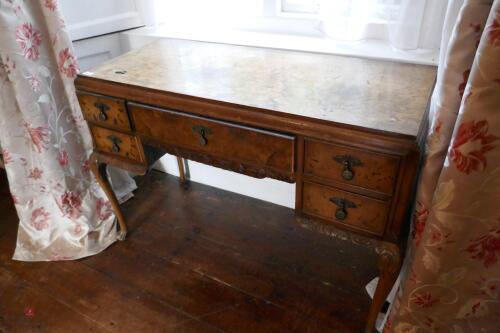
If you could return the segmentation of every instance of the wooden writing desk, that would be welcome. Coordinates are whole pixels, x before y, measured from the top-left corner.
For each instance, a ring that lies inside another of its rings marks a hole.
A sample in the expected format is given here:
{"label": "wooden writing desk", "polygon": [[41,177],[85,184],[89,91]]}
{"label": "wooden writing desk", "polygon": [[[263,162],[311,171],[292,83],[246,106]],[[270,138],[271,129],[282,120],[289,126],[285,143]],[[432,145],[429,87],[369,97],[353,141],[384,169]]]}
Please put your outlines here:
{"label": "wooden writing desk", "polygon": [[169,39],[165,39],[124,55],[79,76],[76,85],[83,114],[91,129],[95,148],[92,157],[92,169],[109,197],[119,221],[121,238],[125,238],[126,222],[106,177],[105,168],[108,163],[142,175],[164,152],[259,178],[269,177],[296,184],[296,212],[299,217],[320,223],[333,225],[368,238],[379,255],[380,279],[366,325],[366,332],[372,332],[377,315],[399,271],[401,263],[401,248],[419,157],[419,146],[422,120],[435,76],[435,69],[431,67],[336,56]]}

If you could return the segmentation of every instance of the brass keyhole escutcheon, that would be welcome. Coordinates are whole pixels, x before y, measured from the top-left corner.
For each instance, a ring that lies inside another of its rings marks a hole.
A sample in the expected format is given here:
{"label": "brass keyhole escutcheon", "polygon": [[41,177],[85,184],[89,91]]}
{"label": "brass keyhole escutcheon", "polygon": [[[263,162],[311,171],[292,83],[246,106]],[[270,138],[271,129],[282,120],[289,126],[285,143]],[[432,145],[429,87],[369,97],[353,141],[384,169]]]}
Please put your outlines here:
{"label": "brass keyhole escutcheon", "polygon": [[352,180],[354,177],[354,172],[353,172],[350,164],[348,161],[344,161],[344,168],[342,172],[342,178],[346,180]]}
{"label": "brass keyhole escutcheon", "polygon": [[120,145],[122,142],[122,140],[114,135],[111,135],[106,138],[111,141],[112,144],[111,149],[112,152],[116,153],[120,152]]}
{"label": "brass keyhole escutcheon", "polygon": [[335,213],[335,218],[339,220],[343,220],[347,217],[347,213],[345,209],[342,208],[338,208]]}
{"label": "brass keyhole escutcheon", "polygon": [[335,217],[336,219],[341,221],[346,219],[348,215],[348,208],[357,208],[357,205],[353,202],[343,198],[332,197],[330,200],[333,203],[338,206],[337,210],[335,212]]}
{"label": "brass keyhole escutcheon", "polygon": [[93,105],[98,109],[99,109],[98,119],[101,121],[106,121],[108,118],[108,116],[106,112],[109,110],[109,106],[101,102],[97,102]]}
{"label": "brass keyhole escutcheon", "polygon": [[354,167],[362,166],[363,164],[359,159],[350,155],[337,155],[333,157],[333,160],[343,165],[343,168],[341,172],[341,177],[345,180],[349,181],[353,179],[355,176]]}
{"label": "brass keyhole escutcheon", "polygon": [[114,143],[113,143],[112,147],[112,151],[116,153],[118,153],[120,150],[120,148],[118,144]]}
{"label": "brass keyhole escutcheon", "polygon": [[206,146],[208,143],[208,134],[209,136],[212,132],[210,128],[200,125],[195,125],[194,124],[193,129],[199,136],[199,141],[198,141],[200,146]]}
{"label": "brass keyhole escutcheon", "polygon": [[98,116],[99,120],[102,121],[106,121],[108,118],[107,114],[103,111],[100,111],[99,115]]}

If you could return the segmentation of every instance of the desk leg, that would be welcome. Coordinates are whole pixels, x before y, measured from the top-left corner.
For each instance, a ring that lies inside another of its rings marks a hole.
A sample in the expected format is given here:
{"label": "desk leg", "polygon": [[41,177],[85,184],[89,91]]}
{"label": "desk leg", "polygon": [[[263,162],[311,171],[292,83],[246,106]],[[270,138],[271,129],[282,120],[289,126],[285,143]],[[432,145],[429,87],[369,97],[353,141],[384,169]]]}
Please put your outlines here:
{"label": "desk leg", "polygon": [[365,328],[365,333],[370,333],[374,332],[375,325],[377,317],[384,303],[396,280],[400,271],[402,262],[401,261],[401,255],[399,247],[395,244],[386,242],[382,242],[380,246],[377,246],[376,250],[379,256],[379,260],[378,264],[379,268],[379,280],[377,285],[372,303],[370,307],[367,322]]}
{"label": "desk leg", "polygon": [[177,156],[177,160],[179,172],[179,180],[182,185],[185,185],[186,183],[186,176],[185,171],[184,162],[183,158]]}
{"label": "desk leg", "polygon": [[101,186],[106,194],[111,204],[115,214],[118,220],[119,226],[119,231],[117,237],[117,239],[122,241],[125,240],[127,232],[127,228],[125,219],[119,205],[119,203],[112,189],[108,179],[107,172],[107,164],[100,162],[98,156],[93,153],[90,158],[90,163],[91,169],[98,182]]}

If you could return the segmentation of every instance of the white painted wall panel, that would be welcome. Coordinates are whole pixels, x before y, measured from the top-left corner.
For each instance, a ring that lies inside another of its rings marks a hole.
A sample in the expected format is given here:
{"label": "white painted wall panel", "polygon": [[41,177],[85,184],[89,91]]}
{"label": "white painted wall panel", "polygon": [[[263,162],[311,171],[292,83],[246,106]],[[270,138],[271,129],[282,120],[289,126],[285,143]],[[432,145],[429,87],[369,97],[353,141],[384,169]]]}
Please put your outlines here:
{"label": "white painted wall panel", "polygon": [[77,41],[73,43],[80,67],[80,70],[83,72],[99,64],[118,56],[123,53],[120,33],[116,33],[103,36],[90,38],[88,39]]}
{"label": "white painted wall panel", "polygon": [[65,19],[72,40],[77,40],[105,34],[141,26],[146,24],[149,16],[147,8],[152,0],[87,0],[83,1],[79,0],[60,0],[59,5]]}

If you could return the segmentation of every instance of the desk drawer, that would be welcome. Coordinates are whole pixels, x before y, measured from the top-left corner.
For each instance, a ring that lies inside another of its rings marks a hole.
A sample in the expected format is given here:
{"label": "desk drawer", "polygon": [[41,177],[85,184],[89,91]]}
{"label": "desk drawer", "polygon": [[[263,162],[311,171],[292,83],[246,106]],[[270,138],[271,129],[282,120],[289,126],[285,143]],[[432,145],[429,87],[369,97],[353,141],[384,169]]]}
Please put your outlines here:
{"label": "desk drawer", "polygon": [[85,119],[89,121],[104,127],[129,131],[131,130],[131,128],[125,104],[123,100],[97,95],[78,92],[77,94],[81,109]]}
{"label": "desk drawer", "polygon": [[137,137],[129,135],[103,128],[94,126],[91,126],[91,131],[95,145],[98,151],[128,159],[137,162],[142,163],[145,161],[142,147]]}
{"label": "desk drawer", "polygon": [[304,213],[348,226],[381,236],[384,231],[390,205],[387,201],[382,201],[334,188],[313,183],[305,182],[303,186],[303,209]]}
{"label": "desk drawer", "polygon": [[[136,131],[139,136],[151,139],[161,144],[177,147],[181,150],[186,150],[199,153],[209,158],[204,163],[211,164],[210,160],[221,160],[234,162],[236,166],[227,167],[230,169],[243,168],[247,167],[257,171],[263,177],[271,174],[274,178],[293,179],[294,169],[295,138],[292,136],[254,128],[237,125],[225,122],[178,112],[142,106],[137,104],[129,103],[129,111],[135,125]],[[243,170],[234,170],[240,172]]]}
{"label": "desk drawer", "polygon": [[304,173],[320,177],[326,179],[337,181],[354,185],[388,194],[392,194],[394,189],[399,165],[399,159],[393,156],[375,153],[344,146],[326,143],[313,140],[306,140],[305,145],[305,150]]}

